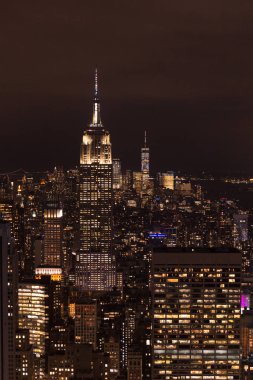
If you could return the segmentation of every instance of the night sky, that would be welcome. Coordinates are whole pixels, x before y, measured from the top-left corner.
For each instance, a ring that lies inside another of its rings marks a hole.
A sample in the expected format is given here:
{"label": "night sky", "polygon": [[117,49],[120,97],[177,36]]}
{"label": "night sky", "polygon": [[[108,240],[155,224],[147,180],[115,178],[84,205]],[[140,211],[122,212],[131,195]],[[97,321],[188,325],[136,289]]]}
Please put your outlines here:
{"label": "night sky", "polygon": [[139,169],[140,153],[145,128],[147,130],[153,170],[179,170],[191,172],[209,171],[215,173],[253,173],[253,0],[178,0],[134,1],[117,0],[27,1],[6,1],[0,10],[0,124],[0,172],[21,167],[27,170],[51,169],[56,164],[70,167],[78,163],[82,132],[91,119],[94,67],[98,66],[103,124],[112,132],[113,156],[121,158],[125,168]]}

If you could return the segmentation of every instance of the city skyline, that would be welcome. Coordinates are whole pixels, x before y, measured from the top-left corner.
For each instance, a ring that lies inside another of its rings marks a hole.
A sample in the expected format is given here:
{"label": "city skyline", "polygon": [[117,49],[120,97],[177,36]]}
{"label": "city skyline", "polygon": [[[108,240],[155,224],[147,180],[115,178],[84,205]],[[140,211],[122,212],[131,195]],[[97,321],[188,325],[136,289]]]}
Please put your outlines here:
{"label": "city skyline", "polygon": [[5,4],[0,14],[0,43],[2,55],[0,81],[0,143],[1,153],[0,176],[0,380],[249,380],[253,379],[253,114],[253,52],[252,48],[253,22],[253,6],[250,1],[181,0],[176,2],[166,0],[129,2],[112,0],[102,2],[83,0],[40,3],[29,1]]}
{"label": "city skyline", "polygon": [[[171,376],[175,378],[233,380],[245,379],[252,372],[251,343],[253,316],[252,270],[253,215],[252,206],[244,210],[236,199],[226,197],[210,199],[206,191],[206,180],[176,175],[174,171],[159,171],[154,177],[150,170],[152,159],[145,129],[139,153],[139,170],[122,170],[120,158],[113,158],[110,129],[104,126],[100,112],[100,96],[97,68],[94,77],[94,90],[91,122],[83,132],[81,143],[79,166],[68,170],[59,167],[37,175],[21,173],[14,178],[8,175],[0,177],[0,236],[0,262],[2,277],[0,288],[2,295],[0,322],[8,326],[8,331],[0,328],[0,351],[8,360],[4,361],[1,380],[69,379],[114,380],[162,380]],[[222,179],[239,188],[244,184],[251,192],[252,179]]]}

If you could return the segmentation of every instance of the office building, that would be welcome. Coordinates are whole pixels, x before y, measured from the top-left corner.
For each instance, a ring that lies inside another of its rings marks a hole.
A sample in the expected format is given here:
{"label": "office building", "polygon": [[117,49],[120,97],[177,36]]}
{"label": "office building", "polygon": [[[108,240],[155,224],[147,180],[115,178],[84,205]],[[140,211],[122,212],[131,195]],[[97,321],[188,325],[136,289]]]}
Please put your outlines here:
{"label": "office building", "polygon": [[86,291],[111,291],[116,284],[115,267],[112,242],[112,158],[110,136],[109,132],[103,126],[100,115],[100,103],[98,95],[97,70],[95,76],[95,93],[93,105],[93,115],[92,122],[84,132],[81,146],[80,163],[79,193],[80,221],[80,251],[77,257],[76,270],[76,285]]}
{"label": "office building", "polygon": [[142,196],[143,182],[143,174],[142,172],[138,172],[134,171],[133,174],[133,189],[136,191],[137,195]]}
{"label": "office building", "polygon": [[24,329],[29,330],[29,343],[33,346],[35,374],[36,379],[45,379],[45,356],[48,343],[48,295],[46,286],[35,281],[27,281],[19,284],[18,295],[18,304],[19,308],[18,317],[18,327],[22,330]]}
{"label": "office building", "polygon": [[243,248],[243,244],[248,241],[248,213],[244,212],[241,212],[237,214],[234,214],[233,218],[234,224],[233,237],[234,235],[234,247],[241,249]]}
{"label": "office building", "polygon": [[174,181],[175,183],[174,176],[174,172],[172,171],[164,173],[161,174],[161,182],[162,188],[172,190],[174,190]]}
{"label": "office building", "polygon": [[62,272],[62,268],[58,267],[49,267],[41,266],[35,269],[35,278],[37,282],[46,286],[46,292],[48,296],[48,300],[47,304],[49,309],[49,322],[50,328],[61,319],[61,309],[63,296],[62,291],[62,280],[63,276]]}
{"label": "office building", "polygon": [[60,205],[59,201],[52,200],[47,201],[44,211],[44,251],[43,264],[47,266],[62,266],[63,264],[62,242],[63,232],[62,225],[63,211]]}
{"label": "office building", "polygon": [[0,218],[9,223],[11,227],[12,230],[13,228],[13,217],[14,213],[13,208],[13,197],[12,186],[8,178],[3,178],[5,179],[1,179],[0,188]]}
{"label": "office building", "polygon": [[114,159],[113,160],[113,189],[118,190],[122,188],[122,176],[121,163],[120,159],[116,158]]}
{"label": "office building", "polygon": [[97,305],[95,301],[89,300],[78,300],[75,305],[75,343],[82,343],[91,344],[94,350],[96,349],[97,345]]}
{"label": "office building", "polygon": [[152,334],[152,380],[173,379],[239,379],[240,351],[240,315],[241,255],[239,251],[226,249],[220,250],[195,248],[164,248],[154,250],[152,260]]}
{"label": "office building", "polygon": [[33,348],[31,344],[29,342],[29,330],[17,330],[16,335],[16,367],[15,371],[16,375],[16,380],[31,380],[35,379],[34,372],[34,367]]}
{"label": "office building", "polygon": [[74,366],[72,362],[67,356],[65,352],[60,352],[62,353],[56,353],[48,356],[48,373],[50,380],[60,380],[58,379],[64,380],[73,379],[74,373]]}

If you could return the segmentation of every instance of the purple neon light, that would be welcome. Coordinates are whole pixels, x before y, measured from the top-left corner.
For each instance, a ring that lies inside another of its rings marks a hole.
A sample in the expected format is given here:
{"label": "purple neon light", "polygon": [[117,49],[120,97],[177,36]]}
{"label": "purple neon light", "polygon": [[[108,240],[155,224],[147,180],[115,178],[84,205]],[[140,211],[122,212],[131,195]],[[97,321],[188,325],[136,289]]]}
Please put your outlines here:
{"label": "purple neon light", "polygon": [[250,299],[249,294],[242,294],[241,297],[241,307],[242,309],[247,308],[247,310],[250,306]]}

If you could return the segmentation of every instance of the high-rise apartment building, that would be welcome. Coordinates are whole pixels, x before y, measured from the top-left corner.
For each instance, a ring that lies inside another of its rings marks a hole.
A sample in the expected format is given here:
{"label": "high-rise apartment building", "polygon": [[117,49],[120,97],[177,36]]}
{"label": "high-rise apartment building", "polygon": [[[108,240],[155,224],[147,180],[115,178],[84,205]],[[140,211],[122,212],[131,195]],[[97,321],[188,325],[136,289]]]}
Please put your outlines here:
{"label": "high-rise apartment building", "polygon": [[240,349],[240,295],[241,255],[239,251],[226,249],[220,250],[213,249],[161,248],[153,252],[152,267],[152,335],[152,372],[152,380],[173,379],[193,379],[197,380],[210,379],[220,380],[231,379],[239,379]]}
{"label": "high-rise apartment building", "polygon": [[10,380],[15,379],[16,374],[15,371],[15,345],[16,323],[16,305],[17,301],[16,297],[17,285],[17,262],[14,247],[14,239],[11,238],[10,225],[4,222],[0,222],[0,380]]}
{"label": "high-rise apartment building", "polygon": [[86,291],[107,291],[112,289],[116,285],[115,267],[112,243],[112,191],[113,187],[112,182],[112,158],[110,136],[109,132],[105,129],[101,121],[100,112],[100,103],[98,95],[97,70],[95,76],[95,93],[93,105],[93,115],[92,122],[84,132],[81,146],[80,163],[79,183],[80,241],[80,251],[77,256],[76,271],[76,285]]}

